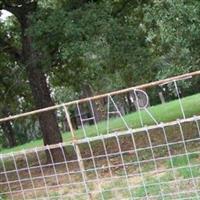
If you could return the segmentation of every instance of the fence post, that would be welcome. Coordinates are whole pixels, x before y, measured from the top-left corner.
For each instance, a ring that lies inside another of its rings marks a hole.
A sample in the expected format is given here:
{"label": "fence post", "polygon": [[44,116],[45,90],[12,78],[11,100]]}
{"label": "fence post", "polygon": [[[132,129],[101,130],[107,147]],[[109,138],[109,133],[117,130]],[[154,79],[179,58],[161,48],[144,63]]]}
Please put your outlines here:
{"label": "fence post", "polygon": [[86,192],[88,196],[88,199],[90,200],[94,200],[93,196],[92,195],[89,190],[89,188],[87,184],[87,176],[85,172],[85,169],[83,161],[79,147],[77,143],[77,140],[75,136],[74,131],[71,120],[68,110],[68,109],[64,104],[63,106],[65,114],[65,116],[67,120],[69,126],[70,132],[72,136],[72,141],[74,145],[76,154],[77,156],[79,166],[83,180],[85,187]]}

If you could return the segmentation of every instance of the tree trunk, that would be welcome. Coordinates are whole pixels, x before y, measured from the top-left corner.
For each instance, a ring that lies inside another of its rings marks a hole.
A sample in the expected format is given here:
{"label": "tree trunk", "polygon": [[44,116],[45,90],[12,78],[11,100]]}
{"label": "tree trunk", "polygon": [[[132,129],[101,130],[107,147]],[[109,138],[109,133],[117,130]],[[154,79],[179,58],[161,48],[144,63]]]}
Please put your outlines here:
{"label": "tree trunk", "polygon": [[[13,147],[16,146],[17,142],[16,141],[15,133],[14,132],[10,121],[5,121],[7,122],[3,122],[1,125],[3,131],[8,142],[9,147]],[[9,112],[8,112],[7,108],[3,108],[2,111],[2,113],[4,117],[8,117],[9,116]]]}
{"label": "tree trunk", "polygon": [[[39,62],[42,58],[38,58],[38,52],[33,47],[33,41],[31,37],[27,32],[30,27],[32,26],[31,21],[31,15],[37,11],[37,7],[38,1],[34,0],[32,1],[8,1],[2,3],[1,7],[10,12],[14,14],[18,20],[21,26],[21,32],[22,52],[20,57],[22,61],[26,69],[27,74],[30,86],[35,103],[37,109],[55,105],[50,96],[50,91],[48,87],[46,77]],[[44,145],[48,145],[62,142],[62,137],[60,133],[55,112],[53,111],[47,111],[49,112],[39,113],[39,121],[41,129],[43,135]],[[55,149],[51,150],[53,158],[53,161],[63,161],[61,149]],[[47,150],[47,157],[48,161],[51,161],[50,156]]]}
{"label": "tree trunk", "polygon": [[[28,68],[27,66],[27,71],[29,82],[37,109],[53,106],[54,104],[52,100],[50,95],[50,91],[47,85],[46,78],[45,76],[40,69],[36,68]],[[44,145],[57,143],[62,142],[62,138],[59,129],[56,116],[55,111],[47,111],[49,112],[44,112],[40,114],[39,115],[39,120],[41,129],[43,134],[44,144]]]}
{"label": "tree trunk", "polygon": [[[33,49],[32,44],[32,39],[28,34],[27,36],[26,32],[30,25],[29,19],[26,15],[21,22],[22,36],[22,50],[23,62],[25,66],[30,86],[37,110],[43,108],[55,105],[50,95],[50,90],[47,84],[46,76],[42,70],[38,65],[38,60],[39,60],[37,52]],[[62,142],[62,137],[58,127],[57,118],[55,112],[56,111],[47,111],[49,112],[44,112],[39,114],[39,121],[41,130],[43,135],[43,139],[44,145],[48,145],[55,144]],[[55,162],[63,161],[61,149],[54,149],[51,151],[53,158],[54,163]],[[49,154],[47,150],[47,161],[50,162],[51,160]]]}
{"label": "tree trunk", "polygon": [[13,147],[17,145],[17,144],[14,131],[13,132],[12,126],[10,122],[11,121],[7,121],[1,124],[1,128],[2,128],[6,138],[7,138],[9,147]]}
{"label": "tree trunk", "polygon": [[8,142],[8,145],[10,148],[16,146],[17,142],[16,141],[15,135],[13,131],[11,123],[8,121],[4,122],[1,124],[1,126],[3,131],[6,138]]}

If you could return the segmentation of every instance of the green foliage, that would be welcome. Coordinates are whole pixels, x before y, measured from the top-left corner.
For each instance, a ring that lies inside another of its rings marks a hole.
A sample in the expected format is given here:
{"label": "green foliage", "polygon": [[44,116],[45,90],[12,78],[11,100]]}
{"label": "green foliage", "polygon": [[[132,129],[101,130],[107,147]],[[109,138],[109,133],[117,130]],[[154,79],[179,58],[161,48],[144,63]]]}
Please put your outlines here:
{"label": "green foliage", "polygon": [[[56,101],[60,103],[79,98],[81,95],[85,85],[89,85],[93,89],[94,93],[100,93],[126,87],[191,71],[198,70],[200,62],[199,56],[200,32],[200,2],[196,0],[191,1],[183,0],[176,1],[168,0],[142,0],[138,1],[118,0],[97,0],[93,1],[87,0],[80,1],[64,0],[39,0],[36,11],[30,16],[31,27],[24,33],[32,37],[32,44],[38,53],[37,60],[38,67],[43,69],[47,76],[49,84]],[[11,16],[6,21],[0,21],[0,36],[2,39],[0,42],[0,93],[1,97],[0,104],[0,110],[5,107],[9,108],[11,114],[22,112],[26,109],[33,109],[33,103],[27,81],[25,69],[20,58],[22,45],[20,38],[21,34],[20,29],[20,25],[15,17]],[[182,85],[188,95],[198,91],[199,87],[199,82],[197,79],[193,84],[193,90],[186,89],[191,85],[191,81],[186,81]],[[152,91],[150,95],[156,104],[155,91]],[[25,141],[28,137],[23,136],[20,141]],[[15,129],[25,132],[26,130],[18,128]],[[34,121],[32,125],[27,125],[26,129],[34,124]],[[39,130],[36,124],[35,131]],[[171,91],[169,86],[169,92],[173,95]]]}
{"label": "green foliage", "polygon": [[[183,73],[193,70],[198,69],[198,57],[199,25],[199,5],[198,1],[190,2],[182,0],[177,2],[169,1],[142,1],[138,2],[120,1],[100,1],[83,4],[69,1],[56,4],[54,7],[44,6],[33,16],[33,25],[30,32],[35,39],[35,44],[42,52],[44,60],[42,58],[43,65],[48,66],[47,71],[53,62],[56,66],[52,69],[51,78],[53,85],[61,85],[65,84],[74,87],[74,90],[78,92],[83,89],[79,86],[82,83],[90,84],[98,91],[102,86],[100,80],[103,74],[105,81],[112,82],[119,74],[121,80],[117,88],[120,88],[153,80],[168,77],[172,75]],[[105,91],[108,89],[103,87]]]}
{"label": "green foliage", "polygon": [[157,59],[157,63],[159,66],[159,70],[158,77],[163,78],[167,77],[171,75],[183,73],[193,70],[198,69],[199,62],[197,58],[198,51],[197,47],[199,43],[199,8],[200,4],[199,1],[184,1],[186,0],[174,1],[169,0],[165,1],[156,1],[152,7],[146,12],[149,14],[145,15],[156,25],[156,29],[150,28],[150,34],[149,39],[153,34],[154,38],[150,40],[152,45],[156,46],[156,51],[159,56]]}

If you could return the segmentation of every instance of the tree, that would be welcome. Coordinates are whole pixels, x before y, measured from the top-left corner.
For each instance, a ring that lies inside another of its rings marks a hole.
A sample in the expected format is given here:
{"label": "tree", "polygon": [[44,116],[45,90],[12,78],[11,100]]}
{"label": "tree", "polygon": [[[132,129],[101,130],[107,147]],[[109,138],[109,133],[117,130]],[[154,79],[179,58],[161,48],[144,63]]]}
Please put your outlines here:
{"label": "tree", "polygon": [[[30,17],[33,13],[37,11],[37,1],[33,1],[23,0],[14,1],[2,0],[0,6],[0,8],[8,11],[12,13],[17,19],[20,25],[21,49],[15,49],[16,51],[14,53],[20,56],[16,61],[25,67],[30,86],[37,110],[38,109],[55,105],[50,95],[50,91],[46,80],[46,76],[42,69],[39,65],[39,61],[40,57],[39,52],[33,47],[32,38],[27,32],[31,25],[31,17]],[[58,126],[56,116],[54,111],[50,111],[39,114],[39,119],[40,125],[43,135],[44,145],[57,143],[62,142],[62,138]],[[54,159],[59,160],[60,158],[56,151],[54,153]],[[13,45],[6,42],[8,35],[4,39],[6,45]],[[11,50],[11,47],[7,48]]]}
{"label": "tree", "polygon": [[[70,96],[82,97],[90,96],[98,93],[126,87],[176,74],[198,69],[199,65],[199,8],[200,5],[198,1],[191,1],[181,0],[176,2],[169,0],[164,1],[144,0],[133,1],[129,0],[80,0],[73,0],[68,1],[64,0],[54,1],[32,0],[3,0],[1,3],[1,8],[6,9],[15,15],[19,25],[16,24],[18,35],[16,41],[11,40],[10,33],[3,31],[6,33],[0,42],[2,46],[7,47],[3,50],[21,67],[24,67],[32,92],[35,102],[37,108],[41,108],[54,105],[50,92],[50,88],[71,88],[74,94]],[[43,132],[44,144],[51,144],[63,141],[58,129],[55,113],[51,111],[39,115],[40,124]],[[191,30],[191,34],[187,34]],[[46,80],[48,77],[48,85]]]}
{"label": "tree", "polygon": [[145,22],[146,20],[145,28],[148,29],[148,33],[147,38],[152,49],[154,55],[156,56],[155,63],[158,69],[158,78],[163,78],[177,74],[184,73],[191,71],[197,70],[199,67],[199,40],[200,42],[199,32],[200,28],[199,23],[200,18],[199,15],[199,11],[200,5],[199,1],[185,1],[187,0],[173,1],[167,0],[165,1],[156,1],[149,7],[145,7]]}
{"label": "tree", "polygon": [[[50,77],[50,82],[55,86],[69,85],[73,87],[75,92],[79,93],[81,98],[94,95],[98,92],[104,92],[116,88],[121,88],[140,83],[143,81],[152,80],[156,73],[150,64],[152,57],[148,44],[145,40],[146,32],[140,26],[143,19],[140,15],[143,15],[138,3],[127,1],[120,1],[117,3],[114,1],[99,1],[81,6],[77,9],[68,10],[68,2],[58,9],[48,9],[44,12],[39,13],[34,17],[35,21],[30,31],[39,50],[40,48],[46,60],[52,60],[57,61],[53,68]],[[133,17],[130,10],[132,10],[136,13]],[[129,9],[128,15],[123,11]],[[109,84],[105,84],[105,81],[109,81]],[[138,76],[143,77],[138,80]],[[51,52],[53,48],[55,51]],[[131,5],[131,9],[129,7]]]}
{"label": "tree", "polygon": [[[13,77],[17,75],[18,73],[18,68],[13,61],[13,59],[19,56],[15,54],[12,48],[8,48],[7,44],[9,40],[2,41],[1,39],[0,56],[1,69],[0,78],[0,94],[1,98],[0,105],[0,113],[1,117],[8,117],[17,106],[18,102],[18,98],[16,94],[17,91],[17,93],[21,93],[22,89],[21,84],[19,88],[18,81],[17,83],[15,79],[13,82]],[[12,123],[9,121],[5,121],[7,122],[1,123],[1,127],[3,131],[4,135],[3,139],[4,137],[3,145],[9,145],[7,146],[12,147],[17,144],[15,132]],[[5,31],[7,30],[9,22],[6,25],[0,24],[0,34],[1,38],[5,38]],[[9,51],[11,56],[8,56],[3,50]],[[10,41],[15,42],[10,38],[9,37]],[[17,85],[18,87],[13,87]]]}

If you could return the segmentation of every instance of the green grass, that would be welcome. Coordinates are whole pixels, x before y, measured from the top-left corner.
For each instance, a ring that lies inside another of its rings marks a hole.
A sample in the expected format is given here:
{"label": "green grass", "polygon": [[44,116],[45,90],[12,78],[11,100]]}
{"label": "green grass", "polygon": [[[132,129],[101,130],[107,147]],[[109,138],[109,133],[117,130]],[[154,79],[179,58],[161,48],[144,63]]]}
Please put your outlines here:
{"label": "green grass", "polygon": [[[150,107],[149,110],[157,121],[160,122],[166,122],[175,120],[179,118],[182,118],[182,116],[178,100],[175,100],[170,102]],[[186,116],[187,117],[191,117],[191,116],[200,114],[200,94],[189,96],[182,99],[184,109]],[[1,149],[0,153],[6,153],[14,151],[19,151],[19,150],[32,148],[43,145],[43,143],[42,139],[40,139],[33,141],[13,148],[7,149]],[[124,118],[128,125],[132,128],[136,128],[141,126],[139,118],[139,112],[135,112],[124,116]],[[121,119],[119,118],[112,118],[114,119],[110,119],[110,132],[115,131],[126,130],[125,126]],[[145,125],[151,125],[155,123],[153,121],[145,111],[142,111],[141,114]],[[93,126],[87,126],[85,127],[88,138],[97,135],[96,131],[95,126],[91,125]],[[102,134],[106,134],[106,128],[107,122],[105,121],[101,121],[103,122],[98,123],[98,128],[100,133]],[[72,140],[71,135],[69,132],[65,132],[67,133],[63,133],[63,139],[66,143],[67,142]],[[84,135],[82,129],[80,129],[75,132],[77,138],[84,138]]]}
{"label": "green grass", "polygon": [[[195,164],[196,159],[198,162],[199,154],[197,153],[190,153],[192,154],[188,154],[186,157],[186,155],[182,155],[178,156],[177,154],[177,156],[172,158],[172,161],[174,167],[187,166],[189,163],[190,162],[194,164]],[[171,167],[172,167],[170,162],[172,162],[170,161],[168,161],[168,166]],[[196,165],[198,163],[197,161]]]}
{"label": "green grass", "polygon": [[[199,159],[199,155],[198,153],[195,153],[191,154],[187,155],[189,156],[183,155],[172,158],[172,162],[174,167],[176,168],[177,167],[178,176],[183,177],[185,179],[186,179],[194,177],[198,177],[200,176]],[[170,161],[168,161],[168,167],[172,168]],[[190,165],[191,163],[191,167]]]}
{"label": "green grass", "polygon": [[153,178],[149,178],[145,180],[145,186],[146,187],[142,186],[138,188],[134,191],[134,196],[142,198],[141,197],[147,196],[146,195],[146,193],[151,196],[154,195],[159,195],[160,191],[160,187],[158,183],[157,184],[157,179]]}
{"label": "green grass", "polygon": [[0,196],[0,200],[6,200],[8,199],[4,196]]}

